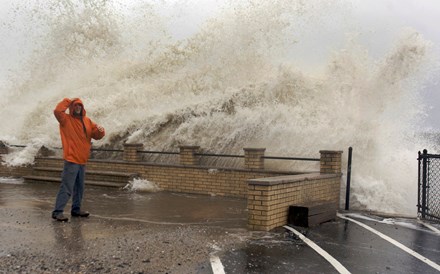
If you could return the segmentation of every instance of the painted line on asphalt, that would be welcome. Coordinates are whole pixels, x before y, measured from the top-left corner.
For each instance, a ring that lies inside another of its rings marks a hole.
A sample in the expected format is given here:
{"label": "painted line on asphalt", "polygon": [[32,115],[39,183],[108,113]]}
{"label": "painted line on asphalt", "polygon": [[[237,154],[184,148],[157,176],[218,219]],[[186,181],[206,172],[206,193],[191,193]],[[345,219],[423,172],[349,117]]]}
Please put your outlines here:
{"label": "painted line on asphalt", "polygon": [[436,233],[436,234],[440,235],[440,230],[431,225],[420,220],[418,220],[419,223],[430,229]]}
{"label": "painted line on asphalt", "polygon": [[337,212],[337,216],[343,219],[345,219],[353,222],[374,233],[380,237],[386,240],[392,244],[398,247],[409,254],[424,262],[432,267],[437,270],[440,271],[440,265],[439,265],[425,257],[407,247],[399,242],[384,234],[368,226],[363,223],[347,217],[342,214],[338,213]]}
{"label": "painted line on asphalt", "polygon": [[211,265],[213,273],[216,274],[225,274],[224,268],[221,262],[219,257],[217,256],[211,255],[210,260]]}
{"label": "painted line on asphalt", "polygon": [[291,231],[296,235],[309,246],[313,249],[325,259],[340,273],[348,274],[350,273],[343,265],[328,253],[309,239],[299,232],[293,228],[288,226],[282,226],[285,228]]}

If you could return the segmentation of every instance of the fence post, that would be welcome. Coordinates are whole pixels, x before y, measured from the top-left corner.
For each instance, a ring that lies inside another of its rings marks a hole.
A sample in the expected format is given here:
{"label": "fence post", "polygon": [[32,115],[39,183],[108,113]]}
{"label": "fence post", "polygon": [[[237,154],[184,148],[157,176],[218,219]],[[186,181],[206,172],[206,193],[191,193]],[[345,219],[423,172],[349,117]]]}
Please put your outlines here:
{"label": "fence post", "polygon": [[426,196],[427,178],[427,151],[425,148],[423,151],[423,159],[422,161],[423,165],[422,170],[423,168],[422,175],[422,218],[425,218],[426,208]]}
{"label": "fence post", "polygon": [[143,144],[124,144],[124,148],[123,159],[125,161],[133,162],[137,162],[141,160],[140,152],[139,154],[138,151],[143,149]]}
{"label": "fence post", "polygon": [[199,149],[200,149],[200,146],[180,146],[180,164],[183,165],[187,165],[194,166],[199,165],[199,156],[195,155],[197,154]]}
{"label": "fence post", "polygon": [[417,212],[420,213],[421,211],[421,205],[420,201],[421,191],[421,157],[421,153],[422,152],[418,151],[418,159],[417,157],[418,163],[418,181],[417,204]]}
{"label": "fence post", "polygon": [[346,193],[346,197],[345,210],[349,210],[350,196],[350,191],[351,175],[351,171],[352,153],[352,147],[349,147],[349,151],[347,167],[347,176]]}
{"label": "fence post", "polygon": [[245,152],[245,156],[244,158],[245,162],[244,164],[246,169],[264,169],[264,156],[266,148],[243,148],[244,152]]}
{"label": "fence post", "polygon": [[341,151],[320,150],[320,173],[326,173],[341,174],[341,157],[343,152]]}

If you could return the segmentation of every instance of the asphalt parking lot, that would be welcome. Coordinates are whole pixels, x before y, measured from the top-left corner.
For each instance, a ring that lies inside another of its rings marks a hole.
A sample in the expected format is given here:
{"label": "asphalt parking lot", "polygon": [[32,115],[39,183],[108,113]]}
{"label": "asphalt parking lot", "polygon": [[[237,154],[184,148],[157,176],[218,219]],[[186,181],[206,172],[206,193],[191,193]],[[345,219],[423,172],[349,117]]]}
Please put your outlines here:
{"label": "asphalt parking lot", "polygon": [[243,199],[161,192],[149,193],[87,186],[83,207],[91,212],[90,218],[71,218],[66,224],[51,220],[50,215],[58,186],[52,183],[34,184],[25,184],[18,180],[3,178],[0,182],[0,236],[2,248],[0,252],[0,273],[312,273],[440,273],[440,227],[437,223],[423,225],[415,219],[384,218],[363,213],[342,212],[337,219],[313,228],[281,227],[269,232],[247,231],[246,203]]}

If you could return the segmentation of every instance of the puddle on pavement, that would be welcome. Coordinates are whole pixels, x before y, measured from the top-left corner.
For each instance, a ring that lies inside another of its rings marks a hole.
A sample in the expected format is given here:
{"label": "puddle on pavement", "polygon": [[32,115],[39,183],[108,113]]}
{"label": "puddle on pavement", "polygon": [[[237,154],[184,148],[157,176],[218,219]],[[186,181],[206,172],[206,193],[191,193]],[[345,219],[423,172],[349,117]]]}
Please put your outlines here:
{"label": "puddle on pavement", "polygon": [[[194,224],[219,225],[234,228],[246,228],[247,223],[246,200],[242,199],[216,196],[165,192],[144,192],[93,186],[86,186],[83,202],[83,208],[91,212],[91,217],[106,219],[147,222],[165,224]],[[0,186],[0,207],[11,207],[18,208],[23,207],[50,212],[52,208],[59,185],[52,183],[18,183],[15,179],[10,183],[3,177]],[[70,203],[66,207],[65,213],[69,213]]]}

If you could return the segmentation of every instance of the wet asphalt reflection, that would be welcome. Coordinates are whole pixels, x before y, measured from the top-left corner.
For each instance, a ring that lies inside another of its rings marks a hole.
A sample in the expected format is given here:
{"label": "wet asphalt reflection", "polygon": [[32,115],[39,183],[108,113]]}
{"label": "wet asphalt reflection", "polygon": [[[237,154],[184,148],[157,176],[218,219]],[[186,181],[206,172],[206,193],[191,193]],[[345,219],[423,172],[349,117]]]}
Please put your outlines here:
{"label": "wet asphalt reflection", "polygon": [[[50,215],[58,186],[54,184],[16,184],[0,183],[0,237],[1,241],[0,260],[0,273],[63,273],[67,272],[100,273],[213,273],[209,258],[214,255],[218,256],[225,273],[339,273],[336,269],[324,258],[290,231],[280,227],[270,232],[253,232],[246,229],[247,216],[245,200],[212,196],[161,192],[151,193],[133,192],[117,189],[87,186],[83,207],[91,212],[91,218],[70,218],[69,223],[61,223],[51,220]],[[302,234],[326,251],[352,273],[440,273],[439,271],[355,223],[340,218],[310,229],[295,227]],[[411,219],[385,219],[364,214],[358,214],[350,217],[363,223],[403,244],[436,264],[440,264],[440,235]],[[67,207],[66,215],[70,217]]]}
{"label": "wet asphalt reflection", "polygon": [[[332,222],[325,223],[311,229],[294,227],[296,229],[323,249],[339,262],[351,273],[440,273],[440,272],[420,260],[396,247],[383,239],[356,224],[349,221],[339,219]],[[296,237],[293,233],[285,232],[280,227],[274,231],[276,236],[269,237],[267,236],[248,241],[243,249],[229,251],[224,254],[222,260],[225,266],[225,273],[339,273],[325,259]],[[379,223],[361,218],[362,222],[389,236],[440,266],[440,235],[428,230],[413,220],[407,220],[403,223],[411,227]]]}

